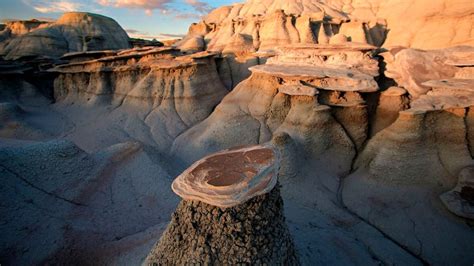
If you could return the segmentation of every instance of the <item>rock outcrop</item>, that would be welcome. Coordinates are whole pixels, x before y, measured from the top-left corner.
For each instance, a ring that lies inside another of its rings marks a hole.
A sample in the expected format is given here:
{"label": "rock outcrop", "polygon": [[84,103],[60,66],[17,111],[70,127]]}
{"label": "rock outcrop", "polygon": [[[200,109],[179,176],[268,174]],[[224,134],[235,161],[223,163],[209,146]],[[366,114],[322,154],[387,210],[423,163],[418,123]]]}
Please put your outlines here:
{"label": "rock outcrop", "polygon": [[217,73],[212,53],[203,53],[186,56],[171,48],[138,48],[124,51],[96,59],[89,60],[90,53],[77,54],[73,55],[78,62],[58,66],[50,71],[58,74],[55,83],[55,98],[59,106],[67,106],[77,103],[90,108],[99,108],[104,109],[110,121],[119,121],[127,134],[165,151],[170,147],[174,139],[190,127],[206,118],[227,92],[226,88],[222,84]]}
{"label": "rock outcrop", "polygon": [[[406,1],[402,0],[382,1],[354,0],[350,1],[334,0],[330,1],[258,0],[250,0],[243,4],[236,4],[215,9],[199,23],[192,26],[185,40],[201,36],[208,41],[206,48],[210,50],[231,50],[235,52],[246,51],[250,47],[257,50],[272,49],[276,46],[299,43],[317,43],[321,44],[344,41],[343,36],[352,41],[367,43],[379,46],[383,45],[388,46],[400,45],[417,48],[433,49],[465,44],[470,45],[474,44],[474,40],[470,30],[474,7],[465,1],[461,0],[451,1],[445,0],[434,3],[427,1]],[[411,19],[399,19],[407,16]],[[241,45],[235,45],[236,39]]]}
{"label": "rock outcrop", "polygon": [[283,203],[277,183],[279,161],[278,154],[270,148],[258,146],[219,152],[201,160],[187,170],[173,182],[173,190],[183,198],[166,230],[146,260],[146,264],[174,265],[197,264],[245,264],[298,265],[298,258],[283,215]]}
{"label": "rock outcrop", "polygon": [[[172,152],[188,161],[193,161],[206,154],[237,145],[263,143],[269,141],[275,133],[287,132],[301,148],[319,160],[323,161],[333,156],[340,158],[333,166],[331,170],[341,173],[349,170],[356,149],[360,147],[367,137],[367,111],[362,94],[376,92],[379,88],[373,77],[379,73],[374,71],[378,61],[371,59],[369,52],[372,47],[364,45],[348,44],[346,46],[324,45],[315,45],[287,47],[280,51],[292,51],[287,53],[280,52],[277,56],[268,60],[267,64],[251,67],[252,75],[246,80],[242,82],[230,93],[222,101],[208,118],[178,137],[172,147]],[[297,57],[298,53],[303,56]]]}
{"label": "rock outcrop", "polygon": [[[387,96],[398,100],[391,103],[390,115],[400,108],[399,114],[389,119],[394,122],[388,126],[388,121],[378,118],[388,111],[378,108],[375,120],[382,121],[386,128],[381,129],[375,124],[375,135],[369,139],[365,147],[359,154],[354,164],[355,172],[344,180],[342,198],[346,206],[358,215],[378,228],[383,228],[385,233],[405,246],[421,259],[432,264],[446,264],[454,260],[467,263],[474,258],[467,251],[472,248],[473,230],[464,221],[456,220],[447,210],[461,217],[471,218],[470,196],[473,159],[472,152],[472,115],[474,82],[470,74],[472,47],[456,47],[442,50],[423,51],[412,49],[393,50],[383,55],[387,63],[387,76],[393,78],[400,87],[392,87],[382,94],[379,103],[379,108]],[[396,222],[397,218],[408,223]],[[446,208],[441,204],[440,197]]]}
{"label": "rock outcrop", "polygon": [[57,58],[68,52],[114,49],[130,48],[129,37],[116,21],[107,17],[90,13],[72,12],[65,14],[56,21],[30,29],[26,32],[22,29],[21,34],[17,36],[13,35],[2,42],[0,46],[0,54],[9,60],[27,57],[48,57]]}

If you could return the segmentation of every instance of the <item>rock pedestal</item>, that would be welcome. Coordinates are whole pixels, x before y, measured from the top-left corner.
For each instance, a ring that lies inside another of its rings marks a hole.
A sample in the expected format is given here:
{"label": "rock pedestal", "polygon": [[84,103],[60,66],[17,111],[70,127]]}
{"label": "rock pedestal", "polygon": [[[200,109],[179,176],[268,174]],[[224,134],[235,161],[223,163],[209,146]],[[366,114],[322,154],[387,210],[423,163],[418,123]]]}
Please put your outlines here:
{"label": "rock pedestal", "polygon": [[[259,265],[299,265],[293,242],[286,224],[283,212],[283,204],[278,185],[273,185],[269,193],[260,194],[256,192],[252,198],[243,197],[241,203],[227,208],[215,206],[202,201],[184,199],[178,206],[166,230],[147,258],[146,265],[187,265],[191,264],[210,265],[236,265],[240,264]],[[238,157],[248,159],[240,166],[248,170],[255,160],[248,152],[248,148],[226,151],[231,153],[236,162],[241,162]],[[259,169],[250,180],[217,186],[213,189],[209,188],[208,193],[212,194],[228,185],[243,185],[248,187],[250,191],[255,190],[266,189],[260,185],[254,186],[253,178],[259,176]],[[214,173],[207,161],[217,157],[211,155],[196,163],[208,166],[209,173]],[[272,157],[276,158],[276,152],[268,148],[264,148],[259,151],[271,152]],[[209,176],[203,180],[213,181],[213,177]],[[276,164],[277,160],[270,160],[271,164]],[[234,166],[233,171],[226,174],[236,174]],[[221,151],[219,158],[224,158]],[[178,178],[175,182],[179,182]]]}

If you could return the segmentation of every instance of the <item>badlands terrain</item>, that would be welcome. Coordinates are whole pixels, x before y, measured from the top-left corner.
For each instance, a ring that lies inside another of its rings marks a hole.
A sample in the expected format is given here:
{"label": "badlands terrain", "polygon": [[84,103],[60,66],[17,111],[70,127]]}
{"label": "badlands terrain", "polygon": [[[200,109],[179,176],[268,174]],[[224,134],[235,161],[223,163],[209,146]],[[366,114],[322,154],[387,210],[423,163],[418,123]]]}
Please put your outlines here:
{"label": "badlands terrain", "polygon": [[[468,0],[250,0],[246,2],[217,8],[192,25],[184,39],[163,43],[131,39],[114,19],[92,13],[70,12],[53,21],[13,21],[0,25],[0,265],[60,264],[98,265],[185,264],[189,262],[218,265],[227,263],[309,265],[473,265],[474,253],[474,4]],[[203,239],[201,232],[217,237]]]}

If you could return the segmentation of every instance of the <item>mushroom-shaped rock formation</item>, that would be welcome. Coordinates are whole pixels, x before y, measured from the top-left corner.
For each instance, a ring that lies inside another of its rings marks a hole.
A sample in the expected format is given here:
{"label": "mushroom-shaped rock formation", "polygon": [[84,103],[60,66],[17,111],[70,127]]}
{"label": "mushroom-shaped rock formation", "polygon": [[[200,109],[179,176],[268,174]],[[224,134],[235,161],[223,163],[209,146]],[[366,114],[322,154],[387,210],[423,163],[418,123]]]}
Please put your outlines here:
{"label": "mushroom-shaped rock formation", "polygon": [[440,197],[442,201],[449,210],[459,216],[467,218],[474,220],[474,167],[468,167],[460,171],[458,182],[455,188],[441,195]]}
{"label": "mushroom-shaped rock formation", "polygon": [[283,212],[283,203],[277,183],[279,156],[276,150],[263,146],[253,146],[239,149],[227,150],[206,157],[194,164],[174,181],[172,187],[175,192],[183,198],[166,230],[147,258],[147,264],[174,265],[204,264],[209,265],[236,265],[240,264],[261,265],[295,265],[299,264],[296,252],[286,224]]}
{"label": "mushroom-shaped rock formation", "polygon": [[208,204],[224,208],[229,207],[233,207],[246,201],[258,195],[267,193],[272,190],[277,181],[277,174],[279,165],[277,153],[269,148],[258,146],[251,147],[234,150],[226,150],[206,157],[196,162],[179,176],[175,180],[172,185],[173,191],[185,200],[198,200]]}
{"label": "mushroom-shaped rock formation", "polygon": [[[183,160],[191,162],[210,153],[242,144],[248,145],[263,143],[272,139],[273,134],[286,131],[298,144],[303,149],[319,160],[323,160],[331,156],[323,154],[331,151],[335,157],[350,157],[353,153],[353,143],[359,149],[366,139],[368,128],[367,108],[363,95],[373,93],[380,90],[374,78],[378,73],[376,60],[369,55],[374,47],[366,44],[348,43],[344,45],[299,45],[282,47],[276,50],[276,55],[268,60],[266,64],[250,67],[251,76],[240,84],[224,98],[208,118],[178,137],[173,143],[172,152]],[[337,173],[348,172],[348,166],[331,164]],[[326,126],[325,131],[317,130],[322,124]],[[344,165],[351,159],[343,158]],[[343,129],[339,123],[344,124]]]}

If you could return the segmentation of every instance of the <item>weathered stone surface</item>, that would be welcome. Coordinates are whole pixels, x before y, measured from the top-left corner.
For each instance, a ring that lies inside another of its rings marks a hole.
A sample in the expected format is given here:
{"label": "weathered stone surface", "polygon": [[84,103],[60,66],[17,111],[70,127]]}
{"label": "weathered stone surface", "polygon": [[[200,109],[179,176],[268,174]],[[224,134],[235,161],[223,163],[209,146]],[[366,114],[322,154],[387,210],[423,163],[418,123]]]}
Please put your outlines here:
{"label": "weathered stone surface", "polygon": [[[204,17],[202,21],[190,28],[188,36],[198,33],[208,40],[207,49],[222,51],[226,46],[227,41],[238,35],[248,36],[256,49],[270,49],[280,45],[303,43],[317,43],[322,44],[336,41],[338,34],[342,34],[352,41],[369,43],[379,46],[384,45],[388,47],[398,45],[409,47],[427,49],[443,48],[455,45],[474,45],[470,30],[473,17],[473,8],[468,1],[462,0],[449,1],[445,0],[434,2],[428,1],[412,1],[400,0],[386,1],[352,0],[347,1],[337,0],[322,2],[317,2],[309,0],[298,1],[292,0],[250,0],[243,4],[236,4],[229,6],[217,8]],[[237,52],[245,51],[243,47],[233,46],[232,51]],[[195,31],[191,28],[206,28],[206,30]]]}
{"label": "weathered stone surface", "polygon": [[288,85],[283,85],[278,88],[278,91],[285,94],[289,95],[298,96],[298,95],[303,96],[314,96],[318,94],[318,90],[313,87],[307,86],[300,84],[290,84]]}
{"label": "weathered stone surface", "polygon": [[43,27],[38,27],[24,34],[5,40],[1,47],[0,54],[4,54],[6,59],[15,59],[30,56],[38,56],[59,57],[66,53],[72,52],[98,50],[130,48],[129,37],[116,21],[107,17],[90,13],[73,12],[65,14],[55,22]]}
{"label": "weathered stone surface", "polygon": [[451,190],[441,195],[440,197],[442,201],[448,209],[456,215],[474,220],[474,167],[469,167],[464,169],[460,172],[457,185]]}
{"label": "weathered stone surface", "polygon": [[[58,105],[65,106],[76,103],[95,108],[109,108],[113,106],[114,113],[107,111],[106,115],[109,122],[117,122],[123,126],[128,135],[154,146],[163,151],[167,150],[175,138],[187,129],[208,116],[227,92],[218,75],[212,53],[205,52],[191,55],[182,55],[176,49],[167,47],[159,47],[151,49],[134,49],[122,51],[117,55],[98,58],[93,60],[76,62],[58,66],[49,71],[59,74],[55,81],[54,95]],[[91,134],[97,130],[92,128]],[[86,126],[84,130],[89,130]]]}
{"label": "weathered stone surface", "polygon": [[242,264],[259,265],[263,264],[274,265],[298,265],[299,261],[290,235],[286,224],[283,212],[283,205],[278,186],[269,193],[255,197],[246,202],[234,207],[223,209],[198,201],[183,200],[178,206],[168,227],[159,241],[151,251],[146,260],[146,264],[173,265],[203,264],[216,265],[235,265]]}
{"label": "weathered stone surface", "polygon": [[327,68],[315,66],[290,66],[270,64],[263,65],[258,65],[250,68],[251,72],[265,74],[277,77],[304,80],[312,79],[316,80],[312,84],[321,89],[339,91],[348,91],[373,92],[378,90],[378,86],[372,76],[360,72],[356,70],[351,70],[332,68]]}
{"label": "weathered stone surface", "polygon": [[446,49],[425,51],[413,49],[405,49],[395,48],[390,51],[381,54],[387,64],[385,74],[386,76],[395,80],[399,86],[404,88],[415,98],[425,94],[430,90],[429,86],[422,84],[430,80],[436,80],[454,78],[457,72],[464,71],[463,69],[449,64],[449,60],[456,60],[459,54],[474,53],[474,47],[461,46]]}
{"label": "weathered stone surface", "polygon": [[391,96],[395,97],[404,95],[408,92],[404,89],[399,87],[391,86],[393,87],[390,87],[386,90],[381,93],[385,96]]}
{"label": "weathered stone surface", "polygon": [[238,205],[256,196],[267,193],[272,190],[276,183],[279,165],[279,157],[278,153],[270,148],[259,146],[238,149],[227,150],[207,156],[195,163],[175,179],[172,185],[173,191],[185,200],[198,200],[214,206],[225,208]]}
{"label": "weathered stone surface", "polygon": [[379,75],[378,61],[373,58],[370,54],[370,52],[377,48],[371,45],[349,42],[344,44],[296,44],[289,46],[283,46],[275,48],[276,55],[268,59],[265,63],[272,64],[278,64],[293,65],[297,66],[301,65],[306,66],[316,66],[332,68],[338,68],[359,71],[375,77]]}

